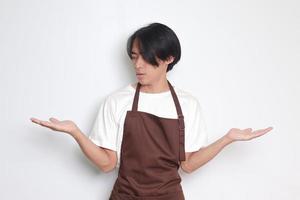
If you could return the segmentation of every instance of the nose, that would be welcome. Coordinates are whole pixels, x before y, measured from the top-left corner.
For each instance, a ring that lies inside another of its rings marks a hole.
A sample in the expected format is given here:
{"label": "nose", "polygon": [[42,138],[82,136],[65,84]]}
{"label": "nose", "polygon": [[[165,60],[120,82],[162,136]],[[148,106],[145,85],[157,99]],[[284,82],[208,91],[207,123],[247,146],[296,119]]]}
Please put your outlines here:
{"label": "nose", "polygon": [[142,57],[140,56],[138,56],[134,64],[136,69],[143,67],[144,63],[144,61]]}

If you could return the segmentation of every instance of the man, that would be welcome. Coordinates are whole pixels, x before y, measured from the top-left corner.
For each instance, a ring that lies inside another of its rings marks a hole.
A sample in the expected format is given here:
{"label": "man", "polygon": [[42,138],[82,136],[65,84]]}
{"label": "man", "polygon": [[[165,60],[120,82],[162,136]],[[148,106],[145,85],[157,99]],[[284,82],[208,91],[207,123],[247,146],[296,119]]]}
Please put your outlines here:
{"label": "man", "polygon": [[180,184],[181,180],[177,171],[180,166],[186,173],[191,173],[213,158],[227,145],[235,141],[248,140],[258,137],[270,131],[272,127],[254,131],[250,128],[244,129],[232,128],[222,137],[210,145],[206,144],[207,135],[200,105],[196,98],[188,92],[174,86],[167,80],[167,72],[173,69],[174,65],[180,60],[181,52],[180,44],[175,32],[165,25],[158,23],[153,23],[139,29],[129,37],[127,45],[127,52],[134,66],[138,82],[127,86],[107,96],[101,105],[93,128],[89,137],[82,133],[74,122],[67,120],[63,121],[53,118],[48,121],[44,121],[31,117],[32,122],[52,129],[70,134],[77,142],[86,156],[100,169],[105,172],[109,172],[115,168],[119,168],[119,173],[110,197],[111,200],[125,199],[152,198],[159,200],[175,199],[184,200],[184,195]]}

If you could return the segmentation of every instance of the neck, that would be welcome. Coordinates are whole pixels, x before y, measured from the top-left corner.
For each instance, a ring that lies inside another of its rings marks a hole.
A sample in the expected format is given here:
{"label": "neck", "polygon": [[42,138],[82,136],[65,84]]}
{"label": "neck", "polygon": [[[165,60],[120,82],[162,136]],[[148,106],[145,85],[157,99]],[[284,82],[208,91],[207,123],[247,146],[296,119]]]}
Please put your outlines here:
{"label": "neck", "polygon": [[141,93],[142,92],[149,93],[157,93],[169,91],[169,87],[166,77],[165,77],[161,79],[160,79],[157,81],[150,84],[142,84],[140,88]]}

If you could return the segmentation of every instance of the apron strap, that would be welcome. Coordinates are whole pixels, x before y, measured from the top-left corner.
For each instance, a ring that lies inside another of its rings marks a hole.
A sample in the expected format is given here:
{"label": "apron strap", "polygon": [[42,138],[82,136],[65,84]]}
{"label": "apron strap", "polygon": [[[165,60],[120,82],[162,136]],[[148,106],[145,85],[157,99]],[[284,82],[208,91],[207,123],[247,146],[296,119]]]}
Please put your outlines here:
{"label": "apron strap", "polygon": [[179,159],[180,161],[184,161],[186,160],[185,155],[185,140],[184,142],[185,136],[185,132],[184,117],[182,113],[181,107],[177,96],[175,92],[173,87],[169,81],[167,79],[169,86],[169,87],[171,91],[172,96],[175,104],[178,116],[179,126]]}
{"label": "apron strap", "polygon": [[[186,159],[185,156],[185,140],[184,142],[185,136],[185,131],[184,118],[179,101],[177,96],[171,83],[167,80],[172,96],[173,100],[175,104],[178,117],[179,133],[179,159],[180,161],[184,161]],[[132,107],[132,111],[137,111],[138,107],[139,93],[141,85],[139,82],[137,84],[135,93],[134,97],[134,101]]]}
{"label": "apron strap", "polygon": [[134,99],[132,106],[132,111],[137,111],[138,106],[139,94],[141,84],[138,82],[136,88],[135,92]]}

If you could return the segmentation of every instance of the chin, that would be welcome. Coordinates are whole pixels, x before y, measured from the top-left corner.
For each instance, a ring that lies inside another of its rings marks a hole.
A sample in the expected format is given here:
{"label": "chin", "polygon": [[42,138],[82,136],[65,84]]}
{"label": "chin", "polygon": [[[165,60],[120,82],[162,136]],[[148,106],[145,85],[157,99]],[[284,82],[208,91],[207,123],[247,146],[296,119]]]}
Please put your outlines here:
{"label": "chin", "polygon": [[147,79],[145,79],[145,77],[141,79],[137,79],[138,82],[142,85],[151,85],[151,81]]}
{"label": "chin", "polygon": [[141,80],[137,79],[138,82],[142,85],[148,84],[147,83],[147,81],[143,79],[139,79]]}

